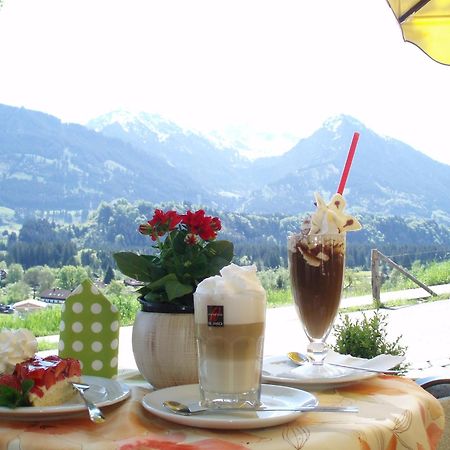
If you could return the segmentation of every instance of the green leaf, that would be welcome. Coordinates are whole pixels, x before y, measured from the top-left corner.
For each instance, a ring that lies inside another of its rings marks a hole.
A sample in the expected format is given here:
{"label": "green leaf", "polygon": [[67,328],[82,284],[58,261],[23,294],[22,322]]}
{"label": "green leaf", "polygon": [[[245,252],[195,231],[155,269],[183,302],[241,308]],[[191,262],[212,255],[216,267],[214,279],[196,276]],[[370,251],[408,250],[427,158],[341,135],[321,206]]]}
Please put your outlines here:
{"label": "green leaf", "polygon": [[30,391],[34,385],[34,381],[30,379],[26,379],[22,381],[21,385],[22,391],[22,395],[26,397],[28,397],[28,395]]}
{"label": "green leaf", "polygon": [[140,255],[130,252],[120,252],[113,255],[119,269],[123,274],[137,280],[145,282],[150,282],[162,271],[155,263],[155,258],[147,255]]}
{"label": "green leaf", "polygon": [[221,256],[217,256],[210,259],[208,268],[209,270],[209,274],[208,276],[218,275],[221,269],[226,266],[231,262],[227,259]]}
{"label": "green leaf", "polygon": [[198,254],[195,258],[183,261],[180,261],[180,265],[177,268],[176,272],[178,276],[177,278],[183,282],[190,282],[194,283],[196,281],[198,282],[205,278],[209,276],[209,261],[205,254]]}
{"label": "green leaf", "polygon": [[171,301],[179,297],[189,294],[193,292],[193,287],[190,285],[180,283],[178,280],[170,280],[165,284],[165,288],[168,296],[169,301]]}
{"label": "green leaf", "polygon": [[213,241],[208,243],[208,244],[205,248],[215,256],[220,256],[228,262],[223,265],[228,265],[231,261],[233,257],[234,248],[232,243],[230,241],[222,240]]}
{"label": "green leaf", "polygon": [[143,296],[145,300],[152,303],[157,302],[162,302],[167,301],[166,294],[165,290],[158,292],[154,292],[150,291],[146,293],[147,294]]}
{"label": "green leaf", "polygon": [[149,301],[162,300],[161,288],[163,288],[167,295],[167,299],[170,301],[174,300],[174,299],[193,292],[193,287],[189,284],[184,284],[180,282],[177,278],[175,274],[171,273],[148,285],[150,291],[145,295],[145,299]]}
{"label": "green leaf", "polygon": [[5,407],[13,408],[16,407],[20,399],[20,392],[17,390],[8,386],[4,385],[0,385],[0,406]]}
{"label": "green leaf", "polygon": [[173,249],[176,254],[180,255],[184,254],[187,250],[188,248],[184,240],[186,239],[187,233],[186,231],[181,231],[181,230],[173,234],[172,237]]}
{"label": "green leaf", "polygon": [[177,277],[174,273],[170,273],[154,281],[147,286],[153,291],[158,288],[163,287],[165,287],[166,283],[174,280],[177,281]]}
{"label": "green leaf", "polygon": [[141,296],[145,297],[146,295],[150,290],[149,286],[147,285],[145,285],[136,290],[136,294],[137,293]]}
{"label": "green leaf", "polygon": [[4,407],[13,408],[20,406],[30,406],[30,403],[28,399],[29,390],[30,391],[34,384],[33,380],[28,379],[21,382],[21,391],[5,385],[0,385],[0,406]]}

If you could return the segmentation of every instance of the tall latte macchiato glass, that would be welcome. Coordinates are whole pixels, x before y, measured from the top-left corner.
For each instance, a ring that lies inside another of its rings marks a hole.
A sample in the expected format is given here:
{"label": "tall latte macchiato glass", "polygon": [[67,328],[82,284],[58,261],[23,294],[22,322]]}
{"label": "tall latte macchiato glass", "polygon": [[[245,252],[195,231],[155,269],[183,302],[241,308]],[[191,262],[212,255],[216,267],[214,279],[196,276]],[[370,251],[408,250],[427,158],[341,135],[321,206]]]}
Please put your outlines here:
{"label": "tall latte macchiato glass", "polygon": [[260,404],[261,378],[265,324],[266,294],[257,277],[255,265],[242,267],[232,264],[220,270],[220,275],[203,280],[197,287],[194,297],[195,318],[201,405],[208,407],[255,407]]}

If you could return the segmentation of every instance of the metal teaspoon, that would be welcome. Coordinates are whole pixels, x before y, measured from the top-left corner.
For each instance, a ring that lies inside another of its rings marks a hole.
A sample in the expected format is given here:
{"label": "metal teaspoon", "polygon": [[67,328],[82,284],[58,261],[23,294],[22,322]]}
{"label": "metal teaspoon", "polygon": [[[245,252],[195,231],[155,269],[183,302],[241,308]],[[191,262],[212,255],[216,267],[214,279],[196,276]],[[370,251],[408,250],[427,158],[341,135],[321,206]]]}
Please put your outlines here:
{"label": "metal teaspoon", "polygon": [[[325,363],[333,366],[351,369],[364,371],[369,372],[394,375],[400,373],[400,371],[394,370],[383,370],[375,369],[364,367],[349,365],[342,364],[338,363],[333,363],[326,361]],[[306,355],[296,352],[288,352],[287,355],[290,360],[296,364],[300,366],[312,361]]]}
{"label": "metal teaspoon", "polygon": [[188,415],[198,414],[208,412],[220,413],[235,412],[237,411],[242,412],[269,411],[287,411],[310,412],[344,412],[355,413],[359,412],[358,408],[350,406],[346,407],[330,406],[304,406],[296,408],[258,407],[256,408],[208,408],[197,405],[187,405],[173,400],[171,401],[164,401],[163,406],[175,414]]}

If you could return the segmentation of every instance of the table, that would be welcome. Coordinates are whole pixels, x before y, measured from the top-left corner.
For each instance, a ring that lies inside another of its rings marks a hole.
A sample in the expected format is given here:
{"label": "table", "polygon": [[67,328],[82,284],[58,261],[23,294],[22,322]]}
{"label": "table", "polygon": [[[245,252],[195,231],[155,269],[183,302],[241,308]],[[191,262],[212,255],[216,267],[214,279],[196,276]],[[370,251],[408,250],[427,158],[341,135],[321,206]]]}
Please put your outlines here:
{"label": "table", "polygon": [[182,426],[157,418],[143,408],[140,402],[142,398],[152,388],[144,383],[133,385],[131,398],[123,403],[103,408],[108,421],[99,425],[94,424],[84,417],[73,418],[69,420],[50,422],[21,422],[1,421],[0,426],[0,450],[192,450],[240,450],[244,449],[275,450],[435,450],[444,428],[444,412],[439,402],[410,379],[399,377],[381,375],[356,384],[315,393],[322,404],[357,405],[361,411],[357,414],[321,413],[306,413],[289,423],[273,427],[254,430],[232,431],[209,430]]}

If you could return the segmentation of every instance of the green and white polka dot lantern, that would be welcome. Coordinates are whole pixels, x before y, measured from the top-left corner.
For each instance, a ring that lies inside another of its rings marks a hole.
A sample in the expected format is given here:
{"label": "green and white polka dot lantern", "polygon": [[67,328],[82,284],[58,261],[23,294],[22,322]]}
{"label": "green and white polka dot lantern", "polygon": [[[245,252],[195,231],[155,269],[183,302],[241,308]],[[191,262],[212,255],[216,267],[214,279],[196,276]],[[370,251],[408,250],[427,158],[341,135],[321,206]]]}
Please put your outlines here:
{"label": "green and white polka dot lantern", "polygon": [[98,289],[90,280],[85,280],[78,286],[66,300],[62,308],[60,328],[59,356],[65,358],[69,357],[78,359],[81,363],[83,375],[91,375],[111,378],[117,375],[118,368],[119,324],[119,311]]}

